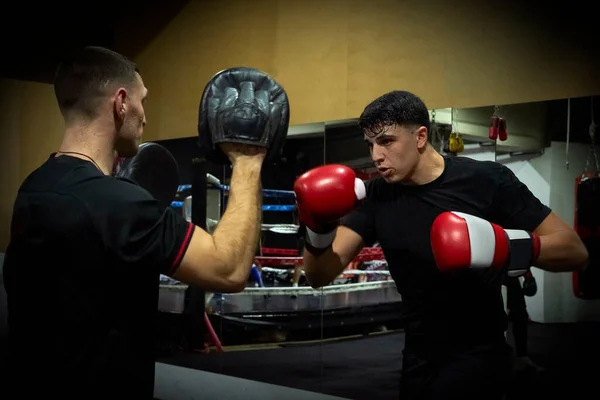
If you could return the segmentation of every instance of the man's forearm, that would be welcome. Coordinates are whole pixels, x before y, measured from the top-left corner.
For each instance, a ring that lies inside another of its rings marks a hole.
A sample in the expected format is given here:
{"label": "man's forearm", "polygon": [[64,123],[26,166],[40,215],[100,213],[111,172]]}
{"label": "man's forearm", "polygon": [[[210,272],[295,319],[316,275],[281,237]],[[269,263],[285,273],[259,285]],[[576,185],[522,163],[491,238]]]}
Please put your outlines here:
{"label": "man's forearm", "polygon": [[339,258],[334,252],[331,246],[325,249],[315,249],[308,245],[304,248],[304,269],[308,283],[314,288],[319,288],[329,284],[339,275],[339,271],[343,270],[343,267]]}
{"label": "man's forearm", "polygon": [[228,265],[232,267],[231,273],[236,277],[243,279],[248,276],[255,254],[261,230],[262,214],[261,165],[254,160],[239,160],[233,168],[228,201],[226,210],[218,224],[213,236],[217,251],[225,257]]}
{"label": "man's forearm", "polygon": [[576,233],[565,230],[546,235],[540,236],[540,254],[534,265],[538,268],[552,272],[569,272],[583,269],[587,266],[588,258],[588,251]]}

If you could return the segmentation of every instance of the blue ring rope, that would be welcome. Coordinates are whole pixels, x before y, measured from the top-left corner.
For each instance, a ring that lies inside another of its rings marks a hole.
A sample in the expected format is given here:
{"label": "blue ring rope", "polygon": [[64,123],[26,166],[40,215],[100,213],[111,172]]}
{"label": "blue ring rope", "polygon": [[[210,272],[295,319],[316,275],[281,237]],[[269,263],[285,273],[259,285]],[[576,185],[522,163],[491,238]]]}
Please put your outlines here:
{"label": "blue ring rope", "polygon": [[[283,190],[263,189],[263,197],[280,198],[287,198],[292,199],[295,195],[293,191]],[[225,191],[229,191],[230,187],[226,185],[216,185],[212,184],[208,186],[208,189]],[[182,185],[178,186],[178,192],[179,192],[191,189],[192,185],[186,184],[188,185]]]}
{"label": "blue ring rope", "polygon": [[[262,208],[263,211],[289,212],[291,212],[295,210],[295,206],[293,205],[263,205]],[[171,207],[178,208],[182,208],[183,206],[183,202],[181,201],[174,201],[171,203]]]}

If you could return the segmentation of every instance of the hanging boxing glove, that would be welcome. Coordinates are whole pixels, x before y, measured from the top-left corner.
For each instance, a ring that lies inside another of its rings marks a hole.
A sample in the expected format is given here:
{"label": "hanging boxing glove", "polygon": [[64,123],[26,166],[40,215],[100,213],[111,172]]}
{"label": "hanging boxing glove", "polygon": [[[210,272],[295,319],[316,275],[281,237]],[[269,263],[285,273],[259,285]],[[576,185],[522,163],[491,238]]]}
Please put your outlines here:
{"label": "hanging boxing glove", "polygon": [[492,140],[496,140],[498,137],[499,123],[499,119],[497,116],[493,115],[491,118],[491,122],[490,124],[488,137]]}
{"label": "hanging boxing glove", "polygon": [[457,153],[460,153],[464,151],[464,141],[461,134],[459,133],[457,133]]}
{"label": "hanging boxing glove", "polygon": [[506,141],[507,139],[507,127],[506,120],[503,118],[499,118],[498,125],[498,137],[500,141]]}
{"label": "hanging boxing glove", "polygon": [[460,147],[460,145],[458,141],[458,137],[457,133],[453,132],[450,134],[449,141],[449,151],[452,153],[457,153]]}

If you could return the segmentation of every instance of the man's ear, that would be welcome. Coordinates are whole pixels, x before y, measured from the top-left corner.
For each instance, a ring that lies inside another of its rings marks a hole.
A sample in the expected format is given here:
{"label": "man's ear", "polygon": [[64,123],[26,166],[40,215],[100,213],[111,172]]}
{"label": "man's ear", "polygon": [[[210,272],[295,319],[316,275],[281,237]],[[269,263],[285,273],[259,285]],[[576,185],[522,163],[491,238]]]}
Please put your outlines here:
{"label": "man's ear", "polygon": [[415,131],[415,133],[417,141],[417,145],[419,149],[420,149],[424,148],[427,144],[428,140],[428,133],[429,135],[428,129],[424,126],[419,126]]}
{"label": "man's ear", "polygon": [[119,116],[122,119],[124,119],[127,110],[128,104],[128,94],[126,88],[119,88],[115,95],[114,106],[114,110],[115,114]]}

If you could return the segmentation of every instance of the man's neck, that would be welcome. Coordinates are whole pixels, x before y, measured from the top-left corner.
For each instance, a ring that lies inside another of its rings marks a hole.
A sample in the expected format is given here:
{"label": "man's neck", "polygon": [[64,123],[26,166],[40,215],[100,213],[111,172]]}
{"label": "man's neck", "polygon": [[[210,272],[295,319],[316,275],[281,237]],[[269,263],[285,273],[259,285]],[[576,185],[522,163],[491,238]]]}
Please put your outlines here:
{"label": "man's neck", "polygon": [[445,161],[442,155],[430,146],[429,145],[421,156],[417,167],[411,177],[411,183],[415,185],[423,185],[432,182],[440,176],[442,175],[445,167]]}
{"label": "man's neck", "polygon": [[61,144],[58,150],[58,155],[64,154],[93,162],[105,175],[110,175],[112,171],[115,159],[115,156],[112,139],[113,135],[109,133],[107,129],[102,129],[93,123],[87,125],[81,124],[74,124],[67,127]]}

